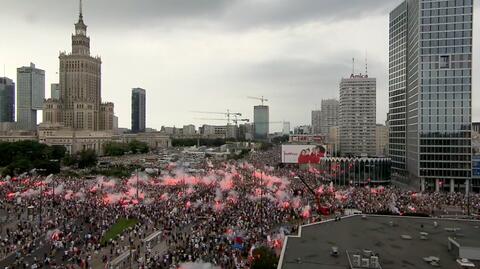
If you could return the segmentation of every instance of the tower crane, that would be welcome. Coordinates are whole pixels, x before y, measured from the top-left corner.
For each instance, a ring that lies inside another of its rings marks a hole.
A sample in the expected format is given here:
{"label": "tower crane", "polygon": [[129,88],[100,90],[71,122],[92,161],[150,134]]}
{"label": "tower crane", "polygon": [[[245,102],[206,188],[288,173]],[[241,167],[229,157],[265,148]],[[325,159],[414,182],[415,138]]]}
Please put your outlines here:
{"label": "tower crane", "polygon": [[265,102],[266,102],[269,100],[263,97],[265,96],[257,97],[247,96],[248,99],[260,100],[263,107],[264,103]]}
{"label": "tower crane", "polygon": [[[228,119],[216,118],[196,118],[194,119],[199,120],[216,121],[228,121]],[[238,119],[237,118],[230,120],[236,125],[238,125],[238,122],[248,122],[251,120],[247,119]]]}
{"label": "tower crane", "polygon": [[229,108],[228,110],[227,108],[227,112],[219,112],[201,111],[191,111],[192,113],[209,114],[222,115],[226,116],[227,124],[230,124],[231,118],[231,117],[235,118],[233,120],[238,122],[238,117],[242,116],[242,113],[234,112],[230,112]]}

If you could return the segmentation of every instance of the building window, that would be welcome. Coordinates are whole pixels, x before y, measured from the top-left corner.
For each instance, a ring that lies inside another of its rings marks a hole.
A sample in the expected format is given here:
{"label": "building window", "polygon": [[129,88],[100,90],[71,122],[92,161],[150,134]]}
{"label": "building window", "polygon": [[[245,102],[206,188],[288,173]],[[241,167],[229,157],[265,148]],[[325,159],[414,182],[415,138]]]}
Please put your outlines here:
{"label": "building window", "polygon": [[442,69],[450,68],[450,56],[448,55],[441,55],[440,58],[439,67]]}

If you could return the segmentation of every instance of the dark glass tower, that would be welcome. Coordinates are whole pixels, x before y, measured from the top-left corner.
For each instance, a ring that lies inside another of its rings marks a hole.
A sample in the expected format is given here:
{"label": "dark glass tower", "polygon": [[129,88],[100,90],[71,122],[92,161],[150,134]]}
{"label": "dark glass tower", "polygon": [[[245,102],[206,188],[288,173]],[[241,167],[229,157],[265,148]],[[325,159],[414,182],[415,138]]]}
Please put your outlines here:
{"label": "dark glass tower", "polygon": [[15,104],[15,86],[14,82],[10,79],[5,77],[0,77],[0,122],[14,122]]}
{"label": "dark glass tower", "polygon": [[146,93],[145,89],[139,88],[133,88],[132,91],[132,122],[131,120],[132,127],[131,125],[132,132],[145,132],[146,118]]}

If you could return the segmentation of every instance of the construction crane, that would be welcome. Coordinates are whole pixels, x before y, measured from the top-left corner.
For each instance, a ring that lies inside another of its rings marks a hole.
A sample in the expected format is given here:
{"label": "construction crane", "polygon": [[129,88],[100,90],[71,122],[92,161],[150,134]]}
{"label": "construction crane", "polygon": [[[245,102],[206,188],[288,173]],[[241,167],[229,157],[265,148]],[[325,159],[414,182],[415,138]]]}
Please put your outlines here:
{"label": "construction crane", "polygon": [[227,124],[230,124],[231,120],[231,117],[235,117],[234,118],[233,120],[238,122],[238,117],[242,116],[242,113],[234,112],[229,112],[231,111],[227,109],[227,112],[219,112],[201,111],[191,111],[192,113],[209,114],[223,115],[226,116]]}
{"label": "construction crane", "polygon": [[247,96],[248,99],[260,100],[263,107],[264,103],[265,102],[266,102],[269,100],[263,97],[265,96],[257,97]]}
{"label": "construction crane", "polygon": [[[228,121],[228,119],[214,118],[196,118],[194,119],[199,120],[216,121]],[[236,125],[238,125],[238,122],[248,122],[251,120],[247,119],[238,119],[237,118],[230,120]]]}

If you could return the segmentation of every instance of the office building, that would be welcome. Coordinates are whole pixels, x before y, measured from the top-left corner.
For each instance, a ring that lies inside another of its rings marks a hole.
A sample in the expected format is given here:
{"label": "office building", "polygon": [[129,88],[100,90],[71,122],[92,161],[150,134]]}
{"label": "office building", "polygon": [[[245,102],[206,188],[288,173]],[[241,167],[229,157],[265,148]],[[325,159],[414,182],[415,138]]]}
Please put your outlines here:
{"label": "office building", "polygon": [[146,122],[146,93],[145,89],[139,88],[132,89],[131,117],[132,123],[131,121],[131,125],[132,132],[145,132]]}
{"label": "office building", "polygon": [[303,135],[312,134],[312,126],[308,125],[301,125],[303,126],[298,126],[294,128],[294,135]]}
{"label": "office building", "polygon": [[51,99],[58,100],[60,99],[60,84],[58,83],[52,83],[51,86]]}
{"label": "office building", "polygon": [[468,182],[471,177],[471,133],[472,93],[472,40],[473,0],[448,1],[444,0],[427,1],[423,0],[408,0],[403,2],[390,13],[389,34],[390,47],[389,60],[389,155],[392,159],[394,173],[398,178],[420,186],[425,189],[438,191],[442,188],[452,191],[468,191],[469,186]]}
{"label": "office building", "polygon": [[376,117],[376,79],[360,74],[359,75],[351,74],[350,78],[341,78],[340,86],[339,120],[340,142],[340,150],[343,156],[371,156],[375,155],[375,139]]}
{"label": "office building", "polygon": [[290,122],[283,121],[285,122],[283,122],[282,133],[284,135],[289,135],[290,133]]}
{"label": "office building", "polygon": [[319,133],[325,135],[329,133],[330,128],[338,125],[339,102],[338,100],[334,99],[325,99],[321,101],[321,109],[319,123]]}
{"label": "office building", "polygon": [[189,124],[191,125],[184,125],[182,129],[182,134],[185,136],[191,136],[196,134],[195,125]]}
{"label": "office building", "polygon": [[37,122],[37,110],[42,110],[45,94],[45,70],[37,69],[32,62],[29,66],[21,67],[17,69],[17,125],[19,129],[24,130],[32,131],[36,130]]}
{"label": "office building", "polygon": [[263,140],[267,139],[269,132],[269,107],[264,105],[256,105],[258,106],[254,106],[254,138],[256,139]]}
{"label": "office building", "polygon": [[203,137],[210,138],[214,138],[233,139],[237,139],[238,137],[238,127],[235,125],[203,125],[200,129],[200,133]]}
{"label": "office building", "polygon": [[384,125],[380,124],[377,124],[376,127],[375,135],[376,147],[376,154],[374,154],[378,157],[382,157],[387,155],[387,150],[386,152],[388,141],[388,127]]}
{"label": "office building", "polygon": [[78,21],[75,25],[75,33],[71,36],[72,40],[72,49],[71,53],[61,52],[59,57],[60,61],[59,80],[60,93],[58,101],[54,96],[45,102],[44,117],[44,123],[54,125],[60,125],[66,128],[76,130],[99,131],[113,131],[113,125],[114,108],[113,103],[102,103],[101,94],[101,66],[102,62],[100,57],[92,57],[90,54],[90,39],[87,35],[87,27],[84,22],[81,4]]}
{"label": "office building", "polygon": [[321,110],[313,110],[311,113],[311,119],[312,133],[315,134],[320,134],[321,132]]}
{"label": "office building", "polygon": [[326,137],[327,144],[330,145],[331,149],[330,153],[331,153],[332,156],[338,156],[340,145],[340,139],[339,128],[338,126],[334,126],[330,128],[329,131],[328,135]]}
{"label": "office building", "polygon": [[0,122],[14,122],[15,104],[15,86],[14,82],[10,79],[5,77],[0,77]]}

